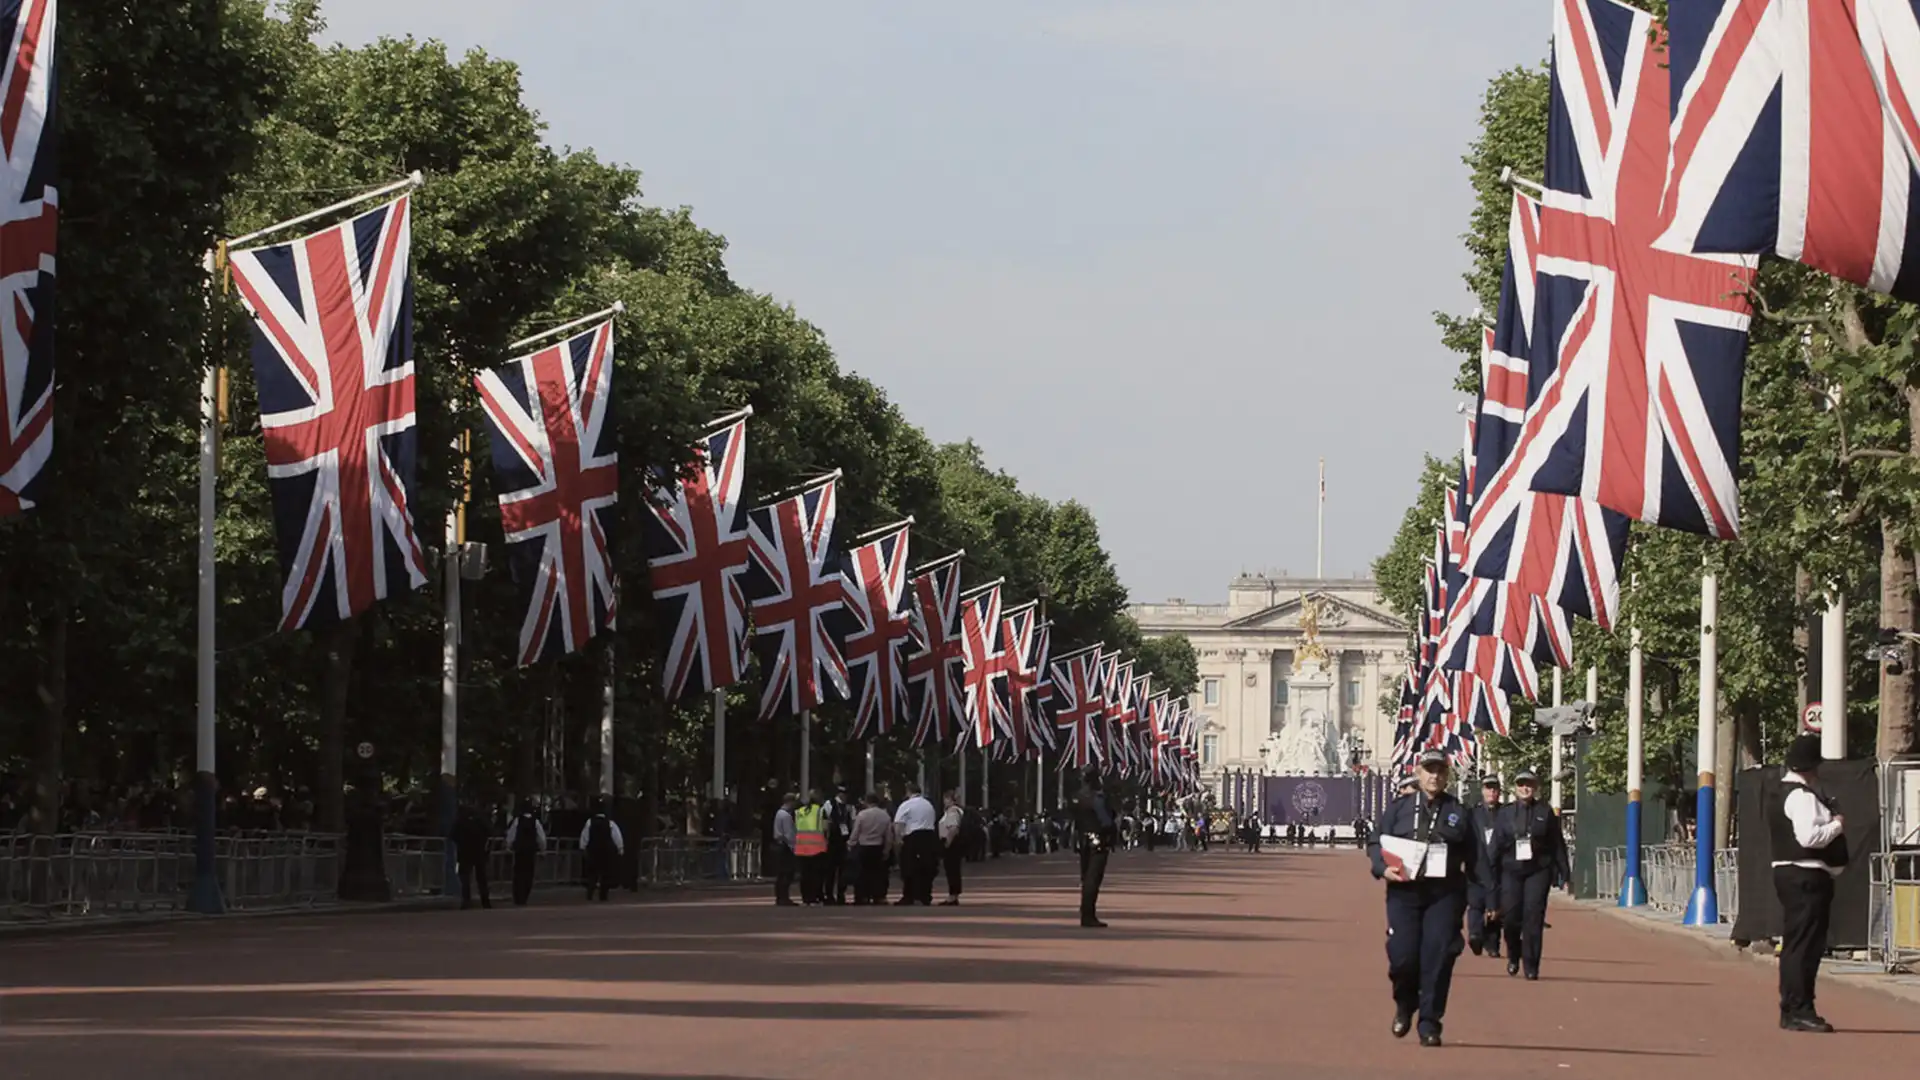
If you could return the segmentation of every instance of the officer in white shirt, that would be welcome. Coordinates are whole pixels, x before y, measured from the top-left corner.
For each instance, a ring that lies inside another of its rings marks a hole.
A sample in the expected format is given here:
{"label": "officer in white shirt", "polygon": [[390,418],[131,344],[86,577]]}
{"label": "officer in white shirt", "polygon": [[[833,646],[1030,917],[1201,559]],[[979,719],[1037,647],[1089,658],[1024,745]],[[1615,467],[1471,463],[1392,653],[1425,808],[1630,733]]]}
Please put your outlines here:
{"label": "officer in white shirt", "polygon": [[1811,785],[1817,783],[1821,756],[1819,736],[1803,734],[1790,745],[1786,755],[1780,796],[1769,812],[1773,878],[1783,915],[1782,949],[1779,960],[1780,1026],[1784,1030],[1827,1033],[1834,1028],[1814,1010],[1816,976],[1827,944],[1835,880],[1848,861],[1843,818],[1833,811],[1833,804]]}
{"label": "officer in white shirt", "polygon": [[933,880],[937,873],[940,853],[939,840],[936,831],[938,817],[932,804],[922,794],[918,783],[909,781],[907,785],[908,795],[896,810],[894,819],[895,827],[900,843],[900,865],[904,896],[895,903],[901,906],[912,904],[931,905]]}

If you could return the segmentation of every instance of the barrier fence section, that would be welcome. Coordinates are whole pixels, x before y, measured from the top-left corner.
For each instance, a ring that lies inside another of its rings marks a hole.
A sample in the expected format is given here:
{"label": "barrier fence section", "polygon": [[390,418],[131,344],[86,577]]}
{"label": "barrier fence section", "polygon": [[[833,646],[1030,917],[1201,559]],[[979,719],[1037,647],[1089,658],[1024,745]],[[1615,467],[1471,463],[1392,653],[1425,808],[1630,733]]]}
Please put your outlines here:
{"label": "barrier fence section", "polygon": [[[0,922],[124,917],[184,910],[196,868],[191,832],[80,833],[42,836],[0,832]],[[336,904],[344,838],[328,833],[229,834],[216,838],[216,871],[228,909],[256,911]],[[654,886],[760,881],[761,855],[759,842],[676,837],[640,839],[633,853],[639,885]],[[395,900],[438,895],[444,891],[447,841],[438,837],[383,835],[385,871]],[[581,851],[573,839],[552,839],[536,861],[534,888],[579,887],[585,882]],[[496,837],[487,858],[490,894],[502,897],[509,892],[515,856]],[[622,883],[635,880],[630,868],[615,876]]]}
{"label": "barrier fence section", "polygon": [[[1650,908],[1665,913],[1679,915],[1685,912],[1695,885],[1696,851],[1692,846],[1653,845],[1641,847],[1641,870]],[[1737,921],[1739,897],[1738,853],[1736,849],[1716,850],[1714,865],[1715,890],[1720,922],[1728,924]],[[1622,845],[1595,849],[1597,899],[1604,901],[1617,898],[1623,881],[1626,850]]]}

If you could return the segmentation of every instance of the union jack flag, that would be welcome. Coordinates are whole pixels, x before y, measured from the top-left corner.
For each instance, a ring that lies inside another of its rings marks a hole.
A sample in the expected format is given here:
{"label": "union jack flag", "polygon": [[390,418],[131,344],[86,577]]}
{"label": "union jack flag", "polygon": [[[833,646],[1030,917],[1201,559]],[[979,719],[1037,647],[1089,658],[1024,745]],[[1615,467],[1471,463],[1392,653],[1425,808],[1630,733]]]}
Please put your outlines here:
{"label": "union jack flag", "polygon": [[0,27],[9,45],[0,110],[0,146],[6,158],[0,169],[0,295],[12,320],[0,324],[0,520],[33,507],[41,499],[42,479],[53,446],[54,318],[58,194],[54,184],[58,144],[55,117],[56,0],[0,0]]}
{"label": "union jack flag", "polygon": [[1169,737],[1168,726],[1171,697],[1170,692],[1162,691],[1148,700],[1145,711],[1148,754],[1148,774],[1151,784],[1157,787],[1165,787],[1168,775],[1167,745]]}
{"label": "union jack flag", "polygon": [[1027,653],[1034,681],[1031,695],[1032,701],[1029,718],[1033,734],[1032,738],[1037,755],[1057,749],[1053,716],[1054,706],[1051,658],[1052,622],[1038,622],[1034,630],[1032,646]]}
{"label": "union jack flag", "polygon": [[1740,398],[1750,305],[1746,293],[1757,258],[1749,255],[1681,255],[1653,247],[1665,227],[1661,209],[1670,145],[1668,79],[1648,15],[1612,0],[1558,0],[1553,51],[1547,168],[1536,262],[1541,278],[1532,363],[1557,362],[1531,408],[1513,454],[1521,478],[1535,490],[1577,495],[1651,523],[1726,539],[1739,530],[1736,482]]}
{"label": "union jack flag", "polygon": [[969,729],[966,735],[983,748],[992,745],[996,727],[1005,727],[1001,703],[1004,679],[1009,667],[1009,656],[1003,636],[1001,582],[996,581],[972,590],[962,597],[962,639],[965,664],[963,679],[965,712]]}
{"label": "union jack flag", "polygon": [[918,648],[908,659],[908,680],[911,706],[916,726],[913,742],[916,747],[945,746],[950,733],[955,730],[966,713],[964,677],[966,664],[961,612],[960,561],[963,553],[956,553],[919,568],[912,576],[914,627]]}
{"label": "union jack flag", "polygon": [[1007,657],[1003,683],[1005,698],[1003,711],[1004,729],[1016,760],[1036,754],[1048,741],[1038,697],[1040,672],[1044,663],[1047,632],[1039,621],[1036,601],[1007,610],[1002,616],[1003,638]]}
{"label": "union jack flag", "polygon": [[830,694],[843,701],[849,697],[847,668],[827,628],[827,621],[845,610],[846,588],[829,552],[837,509],[837,472],[793,495],[748,511],[751,562],[745,581],[754,621],[753,647],[759,659],[764,681],[759,711],[761,721],[814,709]]}
{"label": "union jack flag", "polygon": [[525,606],[517,658],[520,666],[582,649],[601,627],[612,627],[617,602],[609,536],[618,495],[617,458],[613,426],[608,419],[614,331],[611,320],[474,378],[490,435],[503,526],[515,580],[522,585]]}
{"label": "union jack flag", "polygon": [[1105,758],[1108,771],[1123,776],[1131,775],[1131,763],[1125,740],[1126,725],[1133,710],[1131,699],[1134,663],[1133,659],[1122,659],[1119,653],[1109,653],[1106,658],[1102,673],[1106,708],[1105,722],[1102,734],[1106,750]]}
{"label": "union jack flag", "polygon": [[905,604],[910,519],[893,530],[851,550],[846,554],[844,573],[847,607],[853,629],[838,643],[849,673],[854,709],[853,736],[856,740],[887,733],[903,721],[911,704],[906,682],[906,654],[913,642],[912,619]]}
{"label": "union jack flag", "polygon": [[411,354],[410,197],[403,197],[335,227],[295,241],[236,252],[232,257],[233,277],[253,321],[253,360],[284,585],[282,630],[317,626],[353,617],[400,587],[417,588],[427,580],[410,508],[417,445],[415,371]]}
{"label": "union jack flag", "polygon": [[1774,253],[1908,301],[1920,298],[1920,280],[1908,242],[1920,233],[1914,149],[1920,139],[1909,89],[1920,86],[1920,24],[1909,0],[1687,0],[1671,5],[1667,39],[1673,111],[1665,228],[1659,246],[1680,253]]}
{"label": "union jack flag", "polygon": [[[1515,481],[1521,464],[1512,459],[1528,406],[1534,399],[1533,367],[1529,359],[1536,292],[1536,256],[1540,206],[1517,192],[1510,219],[1509,244],[1496,320],[1483,337],[1482,389],[1472,441],[1468,486],[1471,496],[1465,562],[1472,576],[1507,582],[1610,629],[1619,608],[1618,570],[1629,533],[1625,516],[1578,497],[1530,491]],[[1541,364],[1541,383],[1555,365]],[[1511,628],[1528,637],[1531,632],[1515,622]]]}
{"label": "union jack flag", "polygon": [[753,411],[749,408],[716,421],[696,446],[697,462],[691,475],[683,481],[657,470],[653,480],[662,497],[651,500],[643,526],[653,597],[671,628],[662,685],[669,701],[739,683],[746,666],[747,602],[741,581],[750,562],[745,505],[741,497],[746,459],[746,421]]}
{"label": "union jack flag", "polygon": [[1061,735],[1062,765],[1082,769],[1105,759],[1099,729],[1105,721],[1106,705],[1103,693],[1101,646],[1096,644],[1052,659],[1055,711],[1055,725]]}

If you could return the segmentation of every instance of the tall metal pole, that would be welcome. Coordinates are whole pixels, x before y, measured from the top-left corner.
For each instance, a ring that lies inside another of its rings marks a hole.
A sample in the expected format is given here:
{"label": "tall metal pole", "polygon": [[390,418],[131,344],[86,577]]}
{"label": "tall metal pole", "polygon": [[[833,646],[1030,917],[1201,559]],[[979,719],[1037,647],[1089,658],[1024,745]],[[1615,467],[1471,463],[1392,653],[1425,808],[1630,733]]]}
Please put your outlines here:
{"label": "tall metal pole", "polygon": [[1324,536],[1326,487],[1325,482],[1325,460],[1323,456],[1319,460],[1319,474],[1317,508],[1316,547],[1316,579],[1324,579]]}
{"label": "tall metal pole", "polygon": [[1828,602],[1822,618],[1821,693],[1822,717],[1821,745],[1823,758],[1827,760],[1843,760],[1847,754],[1847,660],[1844,598],[1836,587],[1829,593]]}
{"label": "tall metal pole", "polygon": [[[219,437],[218,394],[218,357],[210,355],[203,373],[201,412],[197,617],[197,680],[195,806],[196,823],[194,883],[189,898],[189,909],[203,914],[218,914],[225,911],[214,862],[217,801],[215,720],[216,668],[216,586],[215,527]],[[225,245],[206,254],[204,266],[208,274],[209,354],[217,338],[216,323],[224,312],[214,301],[216,287],[224,292]]]}
{"label": "tall metal pole", "polygon": [[990,754],[983,748],[980,782],[980,809],[984,813],[988,807],[989,799]]}
{"label": "tall metal pole", "polygon": [[615,792],[614,724],[616,671],[614,643],[609,639],[604,652],[604,679],[600,739],[600,793],[610,798]]}
{"label": "tall metal pole", "polygon": [[1641,797],[1643,762],[1643,662],[1640,631],[1636,626],[1631,633],[1627,705],[1628,726],[1627,773],[1628,798],[1625,828],[1625,865],[1618,907],[1636,907],[1646,905],[1647,896],[1641,871]]}
{"label": "tall metal pole", "polygon": [[724,802],[726,795],[726,692],[724,688],[716,688],[712,693],[713,737],[713,763],[712,796],[716,802]]}
{"label": "tall metal pole", "polygon": [[1711,572],[1701,575],[1700,661],[1697,748],[1698,789],[1696,813],[1696,882],[1683,920],[1686,925],[1711,926],[1719,924],[1714,869],[1714,815],[1715,787],[1714,776],[1718,720],[1717,713],[1717,641],[1715,635],[1717,616],[1717,577]]}
{"label": "tall metal pole", "polygon": [[[1563,803],[1563,791],[1561,775],[1563,768],[1564,740],[1559,734],[1550,734],[1551,742],[1550,767],[1551,771],[1550,792],[1550,807],[1557,812],[1561,810]],[[1556,666],[1552,673],[1552,702],[1555,709],[1563,706],[1563,670]]]}
{"label": "tall metal pole", "polygon": [[[956,790],[963,804],[967,795],[968,783],[968,769],[967,738],[963,737],[960,741],[959,748],[958,782],[955,790]],[[936,798],[932,800],[937,804],[940,800]]]}
{"label": "tall metal pole", "polygon": [[[458,715],[458,662],[461,618],[460,537],[459,508],[457,504],[446,515],[443,565],[443,621],[442,700],[440,761],[440,826],[443,837],[450,832],[457,809]],[[456,853],[453,845],[448,843],[443,866],[442,895],[453,895],[457,890]]]}
{"label": "tall metal pole", "polygon": [[802,802],[808,799],[812,787],[810,775],[811,714],[810,710],[801,710],[799,717],[801,731],[799,792]]}
{"label": "tall metal pole", "polygon": [[865,749],[865,786],[862,793],[870,793],[876,791],[876,740],[869,739]]}

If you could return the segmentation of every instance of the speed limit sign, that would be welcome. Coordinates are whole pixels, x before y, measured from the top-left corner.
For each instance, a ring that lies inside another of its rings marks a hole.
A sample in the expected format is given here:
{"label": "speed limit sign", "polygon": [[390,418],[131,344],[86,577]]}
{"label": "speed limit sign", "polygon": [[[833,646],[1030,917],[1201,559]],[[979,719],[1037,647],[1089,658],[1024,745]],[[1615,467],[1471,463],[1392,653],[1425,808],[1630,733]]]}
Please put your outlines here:
{"label": "speed limit sign", "polygon": [[369,759],[374,755],[374,747],[371,742],[363,741],[357,745],[356,750],[358,757],[364,760]]}
{"label": "speed limit sign", "polygon": [[1812,702],[1805,709],[1802,720],[1802,731],[1811,734],[1820,734],[1822,730],[1822,722],[1823,708],[1821,702]]}

